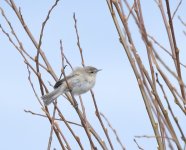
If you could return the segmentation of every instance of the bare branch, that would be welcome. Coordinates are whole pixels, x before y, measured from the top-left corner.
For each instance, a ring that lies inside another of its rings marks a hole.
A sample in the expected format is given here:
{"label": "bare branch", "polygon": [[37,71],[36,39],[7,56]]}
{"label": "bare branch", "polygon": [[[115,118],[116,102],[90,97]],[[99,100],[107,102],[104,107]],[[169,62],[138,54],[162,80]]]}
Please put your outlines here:
{"label": "bare branch", "polygon": [[51,149],[51,145],[53,137],[53,130],[54,132],[53,127],[54,129],[54,123],[55,117],[56,107],[53,111],[52,122],[50,132],[48,143],[47,150],[50,150]]}
{"label": "bare branch", "polygon": [[140,146],[138,145],[140,144],[138,144],[136,139],[133,139],[136,144],[138,148],[138,149],[143,150],[145,150]]}
{"label": "bare branch", "polygon": [[43,108],[43,105],[37,94],[33,84],[31,80],[31,73],[29,69],[29,65],[27,64],[28,75],[28,79],[32,88],[33,91],[38,101]]}
{"label": "bare branch", "polygon": [[115,135],[116,137],[116,139],[120,145],[122,149],[122,150],[126,150],[126,149],[122,143],[116,131],[112,126],[108,119],[106,118],[104,114],[100,112],[100,115],[104,118],[108,125]]}
{"label": "bare branch", "polygon": [[180,125],[177,117],[175,116],[170,104],[165,92],[163,86],[160,82],[158,78],[158,74],[156,74],[156,81],[159,85],[163,93],[165,99],[168,106],[168,110],[169,109],[172,116],[176,124],[177,125],[180,132],[182,136],[182,139],[185,143],[186,145],[186,139],[183,131],[182,130],[181,126]]}
{"label": "bare branch", "polygon": [[173,20],[175,15],[180,7],[182,3],[182,0],[180,0],[180,1],[177,6],[174,12],[173,11],[172,20]]}
{"label": "bare branch", "polygon": [[133,136],[136,138],[163,138],[171,140],[175,142],[176,141],[172,138],[168,137],[160,137],[162,136],[159,137],[146,135],[141,135],[143,136]]}
{"label": "bare branch", "polygon": [[179,21],[186,27],[186,23],[182,20],[180,16],[178,16]]}
{"label": "bare branch", "polygon": [[[29,113],[33,115],[42,117],[46,118],[48,116],[44,115],[38,113],[32,112],[34,111],[26,110],[24,108],[24,112]],[[81,127],[83,126],[79,124],[71,121],[67,121],[66,119],[66,123],[67,122],[70,124],[75,125]],[[62,119],[56,118],[53,120],[62,121],[64,121]]]}
{"label": "bare branch", "polygon": [[82,62],[82,66],[85,66],[84,61],[83,54],[82,53],[82,49],[80,45],[80,40],[77,26],[77,20],[74,12],[73,18],[75,23],[74,28],[75,26],[75,28],[77,39],[77,45],[79,49],[81,57]]}
{"label": "bare branch", "polygon": [[[170,9],[169,2],[170,1],[166,0],[167,12],[169,20],[170,29],[171,29],[172,38],[174,46],[174,50],[176,55],[176,67],[178,75],[178,76],[180,79],[181,81],[182,79],[182,75],[180,65],[179,50],[177,46],[176,39],[174,31],[173,23],[172,22]],[[185,90],[183,84],[182,84],[179,82],[180,87],[183,99],[184,99],[184,103],[186,103]]]}
{"label": "bare branch", "polygon": [[55,4],[54,4],[50,10],[49,10],[46,18],[42,24],[42,26],[40,34],[39,43],[37,49],[37,54],[35,58],[36,64],[36,68],[37,72],[39,75],[39,77],[38,77],[41,93],[43,96],[44,94],[43,87],[41,81],[41,76],[39,68],[39,54],[41,54],[41,48],[42,40],[44,29],[46,24],[49,19],[50,14],[55,7],[55,5],[56,7],[59,0],[56,0]]}

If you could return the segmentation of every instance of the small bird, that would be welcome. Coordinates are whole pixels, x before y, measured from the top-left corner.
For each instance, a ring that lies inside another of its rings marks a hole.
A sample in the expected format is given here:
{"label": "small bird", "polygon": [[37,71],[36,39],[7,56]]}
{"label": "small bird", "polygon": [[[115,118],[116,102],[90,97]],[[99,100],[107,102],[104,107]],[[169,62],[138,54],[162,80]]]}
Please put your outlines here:
{"label": "small bird", "polygon": [[[57,98],[61,95],[67,92],[71,92],[74,95],[80,95],[87,92],[88,91],[94,87],[96,80],[97,71],[98,72],[102,70],[91,66],[85,66],[87,67],[77,67],[70,75],[66,76],[66,81],[65,78],[62,79],[55,83],[57,84],[54,85],[54,89],[52,92],[48,93],[45,95],[41,97],[43,101],[45,106],[49,105],[51,103]],[[66,82],[67,79],[67,83]],[[68,83],[68,85],[66,84]]]}

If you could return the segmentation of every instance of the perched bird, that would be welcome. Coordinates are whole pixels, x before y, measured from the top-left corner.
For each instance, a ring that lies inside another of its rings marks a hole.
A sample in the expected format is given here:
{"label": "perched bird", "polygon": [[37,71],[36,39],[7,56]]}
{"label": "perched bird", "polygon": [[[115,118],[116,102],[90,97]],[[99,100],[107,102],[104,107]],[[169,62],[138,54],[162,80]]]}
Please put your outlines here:
{"label": "perched bird", "polygon": [[[96,69],[95,67],[89,66],[85,66],[87,67],[77,67],[70,75],[66,76],[66,81],[65,78],[62,79],[57,82],[56,83],[54,86],[54,90],[51,92],[41,97],[45,105],[46,106],[53,102],[53,101],[61,95],[65,93],[70,91],[73,95],[80,95],[87,92],[88,91],[94,87],[96,80],[96,76],[97,72],[101,70],[102,69]],[[67,83],[66,82],[67,79]],[[68,83],[68,85],[66,84]]]}

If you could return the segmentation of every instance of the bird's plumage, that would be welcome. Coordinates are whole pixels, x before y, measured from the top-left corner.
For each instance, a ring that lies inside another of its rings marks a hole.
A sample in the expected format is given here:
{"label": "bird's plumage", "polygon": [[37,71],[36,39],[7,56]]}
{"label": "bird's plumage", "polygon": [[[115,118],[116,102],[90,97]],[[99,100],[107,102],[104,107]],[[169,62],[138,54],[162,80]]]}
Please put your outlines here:
{"label": "bird's plumage", "polygon": [[58,97],[62,94],[70,91],[73,95],[80,95],[90,90],[95,85],[96,77],[97,72],[101,70],[99,70],[94,67],[88,66],[83,68],[81,67],[76,68],[70,75],[66,76],[66,81],[65,78],[64,78],[56,82],[56,83],[54,86],[54,91],[51,92],[41,97],[42,98],[45,105],[49,105],[52,102]]}

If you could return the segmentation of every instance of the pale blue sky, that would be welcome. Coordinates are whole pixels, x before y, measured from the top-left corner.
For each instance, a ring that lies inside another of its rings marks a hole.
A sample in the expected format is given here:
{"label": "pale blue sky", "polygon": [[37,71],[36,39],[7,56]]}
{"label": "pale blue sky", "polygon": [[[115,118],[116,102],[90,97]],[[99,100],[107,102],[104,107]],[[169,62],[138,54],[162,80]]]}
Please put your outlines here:
{"label": "pale blue sky", "polygon": [[[91,65],[104,70],[98,74],[96,86],[93,89],[100,111],[106,115],[118,133],[125,146],[130,150],[138,149],[133,141],[134,135],[154,135],[145,108],[144,104],[138,89],[136,80],[125,53],[120,44],[117,33],[105,0],[94,0],[90,1],[79,0],[73,1],[61,0],[53,12],[45,28],[42,48],[46,54],[48,59],[58,76],[60,75],[61,60],[60,59],[59,40],[62,39],[65,53],[69,59],[73,66],[81,66],[81,61],[78,49],[76,45],[76,37],[73,19],[74,11],[78,20],[78,27],[80,36],[80,40],[86,65]],[[42,114],[42,112],[27,79],[28,75],[26,67],[20,55],[0,31],[0,37],[1,51],[0,64],[1,72],[0,76],[1,84],[0,89],[1,93],[0,98],[1,103],[0,108],[0,113],[1,123],[0,127],[1,149],[8,150],[16,149],[23,150],[41,150],[46,149],[50,132],[50,126],[47,119],[42,118],[25,113],[23,110],[28,109]],[[35,1],[31,0],[15,0],[16,5],[21,7],[22,13],[25,21],[36,39],[38,40],[42,22],[43,22],[48,10],[54,2],[53,0],[48,1],[44,0]],[[149,33],[156,37],[159,41],[169,48],[167,41],[167,37],[162,23],[158,17],[160,17],[159,11],[154,1],[143,1],[141,2],[144,13],[145,22]],[[13,12],[3,0],[0,5],[4,10],[27,51],[34,56],[36,51]],[[84,102],[88,118],[95,128],[101,135],[105,139],[103,132],[94,114],[94,109],[93,104],[89,93],[83,95]],[[71,106],[64,99],[60,98],[59,104],[66,118],[73,121],[80,122],[76,114]],[[183,27],[175,16],[178,43],[180,49],[185,50],[185,38],[182,33]],[[156,149],[156,144],[155,139],[138,139],[139,144],[145,149]],[[78,127],[74,127],[77,134],[79,134],[81,139],[88,149],[89,144],[83,130]],[[73,149],[77,150],[77,145],[63,124],[60,125],[68,140],[71,141]],[[141,41],[135,40],[140,55],[146,55],[144,47]],[[130,27],[134,38],[136,39],[139,35],[134,23]],[[186,16],[184,8],[185,3],[184,1],[178,13],[186,20]],[[109,130],[113,142],[116,150],[119,150],[120,148],[112,132]],[[52,144],[52,148],[60,149],[54,134],[54,141]],[[4,20],[0,15],[0,22],[5,29],[9,30]],[[54,80],[45,73],[44,79],[54,84]],[[33,78],[33,82],[37,83],[37,78]],[[39,88],[37,86],[37,92],[40,96]],[[185,56],[185,52],[181,51],[182,56]],[[147,58],[143,57],[144,62],[147,62]],[[177,1],[172,5],[176,7]],[[168,54],[166,59],[170,60]],[[182,58],[184,64],[186,60]],[[51,91],[53,89],[48,86]]]}

